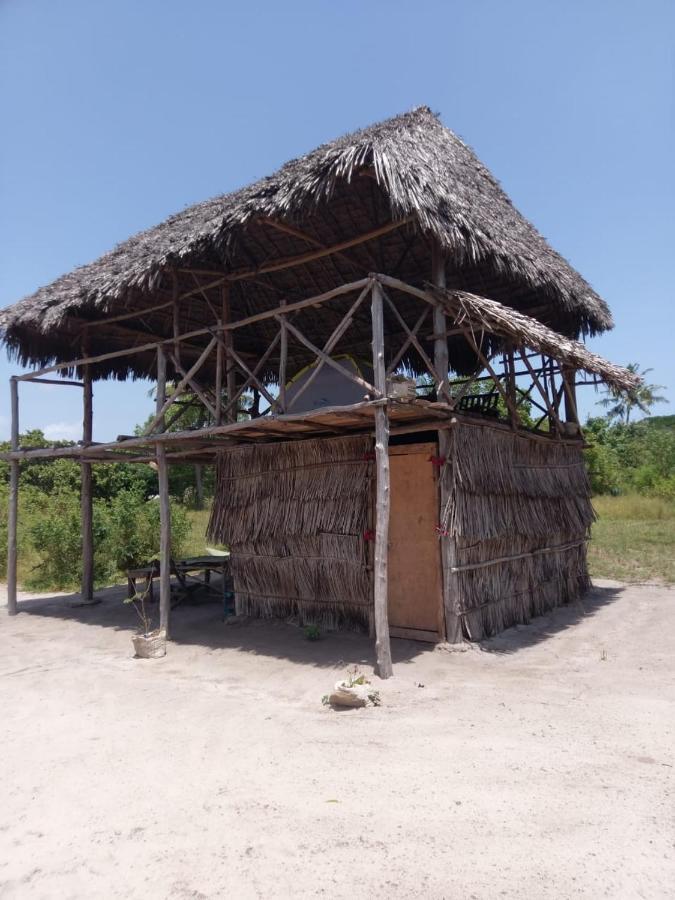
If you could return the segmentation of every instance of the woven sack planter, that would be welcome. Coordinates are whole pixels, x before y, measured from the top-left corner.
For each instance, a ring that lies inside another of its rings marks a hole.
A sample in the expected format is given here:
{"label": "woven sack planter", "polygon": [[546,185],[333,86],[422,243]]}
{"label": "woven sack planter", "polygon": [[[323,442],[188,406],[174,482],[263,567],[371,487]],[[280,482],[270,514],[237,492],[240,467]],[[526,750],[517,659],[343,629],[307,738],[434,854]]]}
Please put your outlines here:
{"label": "woven sack planter", "polygon": [[373,690],[372,685],[368,683],[351,685],[346,681],[340,681],[335,683],[334,691],[329,696],[329,703],[334,707],[351,707],[356,708],[371,705],[377,705],[372,698],[378,697],[377,692]]}
{"label": "woven sack planter", "polygon": [[158,632],[154,632],[148,635],[137,634],[133,636],[132,640],[136,655],[136,657],[148,659],[153,658],[159,658],[166,655],[166,638]]}

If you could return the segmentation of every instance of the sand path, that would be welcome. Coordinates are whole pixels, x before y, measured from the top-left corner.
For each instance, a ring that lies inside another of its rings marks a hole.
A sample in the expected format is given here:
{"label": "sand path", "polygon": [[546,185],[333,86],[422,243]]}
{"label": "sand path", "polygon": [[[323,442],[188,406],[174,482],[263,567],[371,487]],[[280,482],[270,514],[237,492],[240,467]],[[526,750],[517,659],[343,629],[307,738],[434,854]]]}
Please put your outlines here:
{"label": "sand path", "polygon": [[447,653],[407,641],[394,641],[395,678],[381,685],[382,707],[338,713],[321,706],[320,698],[349,664],[372,672],[371,642],[359,635],[333,635],[311,644],[291,625],[258,622],[224,627],[216,604],[179,609],[173,614],[175,641],[162,661],[134,660],[130,644],[131,610],[119,602],[120,590],[108,591],[99,607],[73,609],[65,597],[27,600],[17,618],[0,613],[0,898],[421,897],[464,898],[672,897],[675,889],[675,589],[600,582],[582,609],[565,609],[464,653]]}

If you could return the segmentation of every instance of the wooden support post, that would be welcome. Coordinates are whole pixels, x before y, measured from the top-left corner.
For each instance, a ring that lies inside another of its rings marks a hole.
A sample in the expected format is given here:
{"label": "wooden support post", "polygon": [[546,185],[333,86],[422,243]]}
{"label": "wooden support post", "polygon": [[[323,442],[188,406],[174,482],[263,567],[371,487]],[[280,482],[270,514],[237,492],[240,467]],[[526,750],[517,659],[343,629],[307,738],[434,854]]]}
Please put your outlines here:
{"label": "wooden support post", "polygon": [[[8,597],[7,606],[9,615],[16,615],[18,611],[17,594],[17,534],[19,479],[19,460],[10,460],[10,473],[8,519],[8,548],[7,571],[7,593]],[[11,408],[11,448],[14,452],[19,449],[19,418],[18,395],[18,381],[11,377],[10,382]]]}
{"label": "wooden support post", "polygon": [[195,489],[195,506],[197,510],[202,510],[204,507],[204,495],[203,488],[202,465],[201,463],[194,463]]}
{"label": "wooden support post", "polygon": [[[286,413],[286,392],[287,370],[288,338],[285,316],[282,315],[280,323],[280,353],[279,376],[279,401],[281,414]],[[280,304],[282,307],[286,307],[286,301],[282,300]]]}
{"label": "wooden support post", "polygon": [[[455,536],[448,535],[439,537],[441,544],[441,557],[446,639],[449,644],[462,643],[461,621],[458,611],[459,598],[458,577],[452,571],[457,562]],[[446,328],[445,315],[440,307],[435,306],[433,312],[433,333],[440,336],[434,339],[434,368],[444,379],[448,380],[449,364],[447,339],[444,335]],[[447,429],[437,431],[438,437],[439,457],[446,460],[439,473],[439,523],[447,506],[450,491],[445,478],[450,463],[450,456],[452,452],[452,439]],[[446,263],[444,253],[435,241],[432,247],[432,284],[441,289],[446,289]]]}
{"label": "wooden support post", "polygon": [[[386,679],[393,675],[388,618],[388,542],[390,507],[390,485],[388,448],[389,432],[389,423],[386,405],[377,405],[375,412],[376,502],[374,567],[374,615],[375,629],[376,671],[380,678]],[[372,351],[375,387],[386,396],[386,372],[384,352],[384,333],[383,294],[379,283],[375,281],[372,291]]]}
{"label": "wooden support post", "polygon": [[[216,349],[215,397],[215,411],[214,424],[219,425],[222,423],[222,415],[223,371],[224,349],[222,326],[222,321],[220,318],[217,323],[217,332],[219,339]],[[228,397],[228,402],[232,399]]]}
{"label": "wooden support post", "polygon": [[[226,387],[228,403],[234,396],[236,392],[236,375],[233,356],[231,352],[234,348],[233,345],[233,335],[231,330],[226,330],[224,336],[225,361],[226,375]],[[222,288],[222,313],[221,317],[223,325],[229,324],[231,319],[230,314],[230,290],[229,285],[224,284]],[[237,407],[232,407],[228,414],[228,421],[234,422],[237,421]]]}
{"label": "wooden support post", "polygon": [[[158,473],[160,511],[160,616],[159,629],[166,639],[169,639],[171,576],[171,527],[169,493],[168,470],[165,445],[158,442],[156,450]],[[157,415],[163,409],[166,397],[166,357],[162,347],[157,347],[157,390],[156,403]]]}
{"label": "wooden support post", "polygon": [[181,357],[180,346],[180,318],[179,289],[178,276],[175,270],[173,274],[172,293],[172,317],[173,325],[174,347],[173,347],[175,358],[180,362]]}
{"label": "wooden support post", "polygon": [[[94,603],[94,563],[92,467],[91,462],[81,462],[81,515],[82,559],[81,602],[86,603]],[[93,438],[93,392],[90,365],[84,365],[82,374],[83,388],[83,431],[82,446],[86,447],[91,445]],[[89,354],[88,342],[84,339],[82,351],[85,357]]]}
{"label": "wooden support post", "polygon": [[562,374],[565,393],[565,421],[574,423],[580,426],[576,401],[576,374],[575,370],[565,365],[562,370]]}
{"label": "wooden support post", "polygon": [[515,373],[514,353],[513,348],[509,345],[504,355],[506,374],[506,391],[510,401],[509,408],[509,417],[512,428],[517,429],[520,422],[517,412],[517,395]]}

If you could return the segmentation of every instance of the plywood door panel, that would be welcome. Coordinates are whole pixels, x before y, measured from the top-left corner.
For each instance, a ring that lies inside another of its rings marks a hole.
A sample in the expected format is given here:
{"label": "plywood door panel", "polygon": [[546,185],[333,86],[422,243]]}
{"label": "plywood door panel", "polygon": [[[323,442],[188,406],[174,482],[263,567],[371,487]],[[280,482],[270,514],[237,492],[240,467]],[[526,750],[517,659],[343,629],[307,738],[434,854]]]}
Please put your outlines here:
{"label": "plywood door panel", "polygon": [[429,458],[437,453],[435,444],[398,445],[390,449],[391,504],[389,535],[389,581],[388,596],[389,623],[394,635],[397,629],[417,630],[438,637],[442,627],[442,583],[439,539],[435,530],[439,518],[438,505],[438,489],[434,468]]}

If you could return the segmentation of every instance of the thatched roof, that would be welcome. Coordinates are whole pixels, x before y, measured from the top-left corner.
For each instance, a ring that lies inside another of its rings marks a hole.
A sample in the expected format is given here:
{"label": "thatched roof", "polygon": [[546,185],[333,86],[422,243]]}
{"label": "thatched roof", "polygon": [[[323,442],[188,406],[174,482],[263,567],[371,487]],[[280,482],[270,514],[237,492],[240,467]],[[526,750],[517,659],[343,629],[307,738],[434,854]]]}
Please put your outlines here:
{"label": "thatched roof", "polygon": [[610,362],[589,350],[580,342],[564,337],[531,317],[523,315],[515,310],[493,300],[459,291],[442,291],[427,284],[427,289],[453,313],[458,327],[464,325],[475,334],[476,344],[481,344],[480,330],[484,329],[487,334],[503,338],[517,346],[523,345],[555,359],[564,365],[598,376],[605,383],[620,390],[632,391],[640,384],[640,378],[629,370]]}
{"label": "thatched roof", "polygon": [[[596,333],[612,327],[611,315],[606,304],[518,211],[473,151],[424,106],[334,141],[284,165],[277,173],[240,190],[192,206],[128,240],[94,262],[76,269],[0,313],[0,327],[9,350],[24,363],[39,364],[70,359],[83,320],[154,305],[170,296],[173,276],[178,278],[180,291],[196,286],[190,270],[228,272],[307,251],[307,240],[327,247],[395,219],[411,218],[410,224],[377,240],[298,268],[236,282],[231,289],[233,316],[248,315],[277,304],[280,297],[291,300],[323,291],[371,271],[382,271],[420,285],[429,275],[429,240],[432,236],[449,252],[449,284],[460,289],[488,295],[519,309],[538,308],[538,314],[559,331],[572,336]],[[144,375],[152,370],[151,354],[97,368],[96,375]],[[91,352],[101,352],[130,344],[129,327],[93,334]],[[146,315],[134,328],[137,333],[171,335],[171,313],[167,310]],[[269,344],[272,322],[248,336],[241,350],[254,358]],[[195,295],[185,309],[191,326],[214,321],[203,296]],[[318,341],[333,328],[320,313],[315,313],[308,334]],[[307,239],[268,226],[270,220],[300,227]],[[294,363],[304,362],[301,352]]]}

